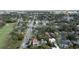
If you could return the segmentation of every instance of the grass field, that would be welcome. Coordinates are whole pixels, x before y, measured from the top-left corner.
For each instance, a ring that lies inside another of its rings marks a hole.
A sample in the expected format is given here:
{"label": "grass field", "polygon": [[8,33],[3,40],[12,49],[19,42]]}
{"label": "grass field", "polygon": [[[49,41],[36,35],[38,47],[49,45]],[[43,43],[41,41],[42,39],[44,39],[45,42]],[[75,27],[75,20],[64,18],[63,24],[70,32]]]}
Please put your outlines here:
{"label": "grass field", "polygon": [[1,28],[0,29],[0,48],[4,47],[6,44],[7,39],[8,41],[7,37],[8,39],[8,35],[13,29],[13,23],[7,23],[6,25]]}

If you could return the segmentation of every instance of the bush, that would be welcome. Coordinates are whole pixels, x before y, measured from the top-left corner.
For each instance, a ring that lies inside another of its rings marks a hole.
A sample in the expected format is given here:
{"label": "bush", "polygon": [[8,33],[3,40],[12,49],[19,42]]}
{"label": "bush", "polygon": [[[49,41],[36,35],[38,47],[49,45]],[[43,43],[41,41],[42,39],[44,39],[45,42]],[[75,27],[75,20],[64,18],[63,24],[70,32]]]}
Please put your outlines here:
{"label": "bush", "polygon": [[22,40],[24,37],[24,33],[22,32],[18,32],[20,33],[17,33],[18,40]]}
{"label": "bush", "polygon": [[8,23],[12,23],[16,22],[16,20],[8,19],[6,19],[5,22]]}
{"label": "bush", "polygon": [[74,34],[70,34],[72,35],[68,35],[67,38],[67,39],[72,40],[76,40],[76,38]]}
{"label": "bush", "polygon": [[49,49],[50,47],[48,45],[44,44],[39,47],[40,48],[45,49]]}

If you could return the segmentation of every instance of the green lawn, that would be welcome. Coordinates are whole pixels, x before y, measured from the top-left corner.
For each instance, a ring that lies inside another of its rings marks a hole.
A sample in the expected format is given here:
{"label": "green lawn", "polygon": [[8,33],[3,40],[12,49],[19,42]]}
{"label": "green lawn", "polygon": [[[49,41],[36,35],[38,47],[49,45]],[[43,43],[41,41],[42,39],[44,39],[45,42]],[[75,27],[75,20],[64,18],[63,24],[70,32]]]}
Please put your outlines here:
{"label": "green lawn", "polygon": [[7,39],[8,41],[7,37],[8,39],[8,34],[12,31],[13,27],[13,23],[7,23],[6,25],[1,28],[0,29],[0,48],[4,47],[6,44]]}

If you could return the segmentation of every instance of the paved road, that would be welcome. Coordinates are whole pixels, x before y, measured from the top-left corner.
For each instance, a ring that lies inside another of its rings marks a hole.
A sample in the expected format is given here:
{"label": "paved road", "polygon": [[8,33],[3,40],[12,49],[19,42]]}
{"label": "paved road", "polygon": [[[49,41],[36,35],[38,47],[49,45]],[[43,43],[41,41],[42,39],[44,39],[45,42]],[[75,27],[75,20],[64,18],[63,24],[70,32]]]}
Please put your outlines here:
{"label": "paved road", "polygon": [[32,35],[32,29],[34,21],[34,20],[28,23],[28,29],[27,30],[24,38],[20,48],[27,48],[29,40],[29,39]]}

